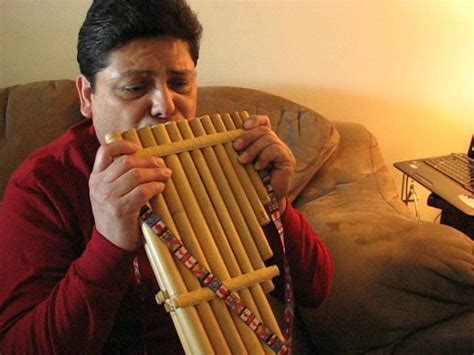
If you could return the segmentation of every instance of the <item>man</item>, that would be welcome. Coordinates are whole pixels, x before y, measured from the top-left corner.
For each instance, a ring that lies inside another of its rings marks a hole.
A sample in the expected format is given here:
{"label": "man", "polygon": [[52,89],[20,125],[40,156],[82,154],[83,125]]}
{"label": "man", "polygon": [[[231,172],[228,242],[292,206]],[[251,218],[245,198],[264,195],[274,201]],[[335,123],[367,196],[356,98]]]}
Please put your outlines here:
{"label": "man", "polygon": [[[160,158],[141,158],[133,155],[139,147],[126,141],[105,144],[104,137],[109,132],[174,120],[193,118],[196,112],[196,71],[202,26],[184,1],[94,0],[79,34],[78,57],[81,73],[76,82],[82,113],[86,118],[51,144],[33,153],[12,177],[6,192],[0,213],[0,353],[111,353],[182,352],[169,315],[153,302],[157,287],[143,251],[139,225],[139,210],[149,199],[162,192],[172,173]],[[254,162],[258,170],[273,165],[271,176],[286,231],[285,240],[298,303],[317,306],[328,293],[332,277],[332,259],[328,250],[299,213],[286,202],[286,195],[295,164],[291,150],[271,131],[268,116],[253,116],[245,125],[245,132],[234,144],[242,163]],[[281,248],[275,228],[267,227],[266,235],[276,255],[275,261],[281,264]]]}

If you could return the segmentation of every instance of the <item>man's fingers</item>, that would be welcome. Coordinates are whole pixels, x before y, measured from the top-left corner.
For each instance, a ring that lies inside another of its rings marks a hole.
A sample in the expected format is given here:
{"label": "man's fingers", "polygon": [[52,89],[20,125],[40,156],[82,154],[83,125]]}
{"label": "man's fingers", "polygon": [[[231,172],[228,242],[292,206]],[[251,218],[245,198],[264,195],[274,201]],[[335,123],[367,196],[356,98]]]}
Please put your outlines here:
{"label": "man's fingers", "polygon": [[152,182],[164,183],[168,180],[172,173],[171,170],[165,167],[159,168],[134,168],[129,170],[124,174],[119,177],[114,183],[117,184],[117,190],[116,190],[119,195],[125,195],[131,192],[136,188],[149,183]]}
{"label": "man's fingers", "polygon": [[265,126],[269,128],[271,128],[271,123],[269,117],[265,115],[253,115],[249,117],[249,119],[244,122],[243,127],[245,129],[251,129],[260,126]]}
{"label": "man's fingers", "polygon": [[140,148],[139,146],[128,141],[118,141],[112,143],[100,146],[98,150],[94,164],[93,170],[96,172],[100,172],[105,170],[109,165],[113,163],[116,158],[123,155],[130,155],[136,153]]}
{"label": "man's fingers", "polygon": [[135,169],[139,169],[143,168],[146,169],[167,168],[162,158],[154,157],[149,156],[141,157],[134,155],[122,155],[124,156],[117,157],[113,163],[109,166],[107,170],[103,172],[103,178],[107,181],[111,182],[117,179],[131,170]]}
{"label": "man's fingers", "polygon": [[271,134],[263,134],[253,137],[249,137],[248,140],[243,141],[241,146],[245,147],[240,152],[239,161],[244,164],[250,163],[254,161],[264,150],[271,146],[276,145],[280,145],[279,140]]}
{"label": "man's fingers", "polygon": [[137,186],[132,189],[128,194],[123,197],[122,203],[126,204],[128,210],[133,211],[138,210],[144,205],[151,199],[157,195],[163,192],[165,188],[165,182],[161,181],[152,181]]}
{"label": "man's fingers", "polygon": [[269,136],[277,136],[269,127],[263,126],[258,126],[250,130],[245,131],[235,140],[233,144],[235,149],[240,151],[246,149],[250,145],[262,137]]}

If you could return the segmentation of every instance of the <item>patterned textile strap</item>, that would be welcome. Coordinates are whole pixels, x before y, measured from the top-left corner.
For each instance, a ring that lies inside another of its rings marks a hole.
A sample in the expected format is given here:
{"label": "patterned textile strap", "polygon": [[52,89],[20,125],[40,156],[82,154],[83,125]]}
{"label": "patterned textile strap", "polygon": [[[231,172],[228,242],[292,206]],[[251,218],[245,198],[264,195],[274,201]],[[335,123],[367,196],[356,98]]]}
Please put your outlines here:
{"label": "patterned textile strap", "polygon": [[278,232],[283,252],[283,260],[284,294],[285,303],[284,318],[285,327],[284,330],[284,336],[286,340],[285,344],[291,353],[294,322],[294,311],[295,303],[293,285],[288,261],[286,251],[284,239],[284,231],[281,219],[278,203],[275,196],[273,187],[270,181],[271,177],[268,170],[261,170],[259,173],[270,197],[270,201],[266,206],[269,214]]}
{"label": "patterned textile strap", "polygon": [[284,342],[280,339],[259,319],[243,303],[222,281],[206,268],[199,263],[169,229],[163,221],[147,206],[142,207],[140,214],[142,221],[148,225],[165,244],[170,251],[198,278],[202,285],[211,289],[217,296],[223,300],[227,307],[238,315],[240,319],[252,329],[259,339],[269,346],[276,354],[291,354],[291,347],[293,320],[293,314],[294,301],[292,283],[285,251],[283,237],[283,227],[280,218],[280,214],[278,209],[278,205],[274,196],[268,173],[267,176],[261,174],[268,191],[273,201],[267,207],[280,236],[284,254],[285,307],[285,312],[284,316],[285,326],[284,334],[287,342]]}

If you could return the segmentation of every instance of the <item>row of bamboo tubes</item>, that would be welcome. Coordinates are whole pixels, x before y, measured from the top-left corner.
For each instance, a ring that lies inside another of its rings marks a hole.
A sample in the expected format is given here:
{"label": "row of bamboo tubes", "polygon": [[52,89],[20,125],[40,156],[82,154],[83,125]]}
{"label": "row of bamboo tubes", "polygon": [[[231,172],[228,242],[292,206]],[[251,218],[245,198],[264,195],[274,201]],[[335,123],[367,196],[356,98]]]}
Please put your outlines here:
{"label": "row of bamboo tubes", "polygon": [[[265,267],[264,261],[271,257],[272,253],[261,227],[270,221],[262,204],[268,202],[269,197],[257,173],[251,165],[243,166],[237,160],[238,155],[231,142],[242,133],[243,121],[249,116],[245,113],[206,116],[189,120],[180,120],[110,135],[105,139],[109,142],[124,138],[144,147],[136,154],[162,156],[173,173],[163,192],[151,201],[152,208],[200,263],[210,270],[229,287],[236,291],[246,306],[279,337],[284,339],[264,293],[273,290],[272,278],[278,274],[277,266]],[[228,310],[223,301],[214,297],[212,291],[201,287],[197,279],[181,262],[174,259],[166,247],[148,226],[142,224],[146,251],[162,292],[159,296],[169,310],[184,349],[188,353],[199,354],[224,353],[271,353],[270,349],[261,342],[253,332],[239,317]]]}

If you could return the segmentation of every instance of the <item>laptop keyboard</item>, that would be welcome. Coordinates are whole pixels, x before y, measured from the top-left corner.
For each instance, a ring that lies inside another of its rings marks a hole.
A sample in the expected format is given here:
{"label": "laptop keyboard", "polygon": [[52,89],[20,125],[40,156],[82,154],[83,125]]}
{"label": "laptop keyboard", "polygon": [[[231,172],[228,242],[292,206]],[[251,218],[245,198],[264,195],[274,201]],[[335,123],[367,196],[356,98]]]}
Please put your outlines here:
{"label": "laptop keyboard", "polygon": [[426,159],[423,161],[433,168],[439,171],[451,179],[462,185],[466,189],[472,193],[474,193],[474,160],[469,158],[466,154],[450,154],[452,155]]}

